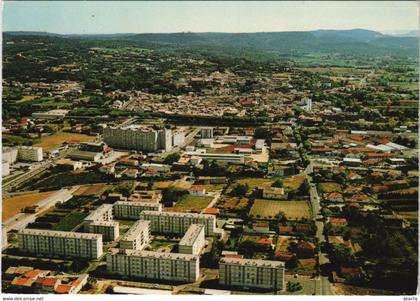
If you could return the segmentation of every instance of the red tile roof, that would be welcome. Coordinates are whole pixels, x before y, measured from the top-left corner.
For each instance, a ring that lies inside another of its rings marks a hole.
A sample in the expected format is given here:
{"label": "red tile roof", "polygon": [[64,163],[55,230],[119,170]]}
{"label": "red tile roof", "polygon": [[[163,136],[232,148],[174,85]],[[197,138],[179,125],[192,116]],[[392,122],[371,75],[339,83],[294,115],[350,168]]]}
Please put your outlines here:
{"label": "red tile roof", "polygon": [[47,286],[54,287],[56,284],[58,280],[57,278],[45,278],[45,279],[42,283],[43,286]]}
{"label": "red tile roof", "polygon": [[272,239],[266,238],[260,238],[256,240],[257,245],[258,244],[267,245],[272,245],[273,242]]}
{"label": "red tile roof", "polygon": [[212,214],[216,215],[220,213],[220,210],[217,208],[206,208],[204,211],[205,214]]}
{"label": "red tile roof", "polygon": [[56,293],[63,294],[68,294],[71,290],[74,287],[70,285],[66,285],[62,284],[60,286],[59,284],[55,290]]}

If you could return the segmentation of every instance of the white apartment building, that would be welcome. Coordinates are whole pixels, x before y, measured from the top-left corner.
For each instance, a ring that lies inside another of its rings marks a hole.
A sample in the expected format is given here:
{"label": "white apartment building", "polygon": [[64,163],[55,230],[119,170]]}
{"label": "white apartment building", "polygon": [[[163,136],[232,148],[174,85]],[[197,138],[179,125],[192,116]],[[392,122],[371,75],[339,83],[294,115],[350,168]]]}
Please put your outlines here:
{"label": "white apartment building", "polygon": [[216,228],[216,218],[214,215],[202,214],[191,213],[171,212],[147,211],[142,211],[140,214],[140,220],[149,220],[151,223],[151,233],[169,233],[181,235],[184,235],[187,231],[191,224],[201,224],[205,226],[205,236],[213,236]]}
{"label": "white apartment building", "polygon": [[8,162],[10,165],[16,162],[18,158],[18,148],[4,148],[2,152],[2,160]]}
{"label": "white apartment building", "polygon": [[219,265],[219,284],[226,286],[235,286],[245,288],[256,288],[271,289],[277,291],[285,289],[284,280],[284,275],[285,267],[283,262],[266,260],[265,260],[230,258],[221,258]]}
{"label": "white apartment building", "polygon": [[149,163],[145,163],[143,164],[142,164],[141,168],[145,170],[152,169],[161,172],[168,172],[171,170],[171,166],[166,164]]}
{"label": "white apartment building", "polygon": [[89,225],[94,222],[109,222],[113,221],[113,206],[109,204],[104,204],[100,206],[95,210],[88,215],[84,220],[84,227],[85,231],[89,231]]}
{"label": "white apartment building", "polygon": [[159,280],[168,280],[182,282],[196,282],[199,276],[199,257],[194,255],[186,254],[169,253],[135,250],[111,249],[107,256],[107,270],[109,273],[121,275],[132,278],[132,277],[145,278]]}
{"label": "white apartment building", "polygon": [[111,147],[115,148],[128,149],[151,152],[161,149],[168,152],[172,147],[172,130],[168,129],[154,130],[154,128],[135,125],[132,125],[120,128],[105,128],[103,133],[104,141]]}
{"label": "white apartment building", "polygon": [[102,235],[98,234],[57,231],[33,229],[23,229],[18,232],[18,245],[20,250],[24,252],[54,256],[65,256],[86,258],[93,259],[97,259],[103,254],[103,246]]}
{"label": "white apartment building", "polygon": [[120,241],[119,244],[120,249],[124,249],[141,250],[147,245],[148,245],[151,239],[150,230],[150,221],[143,221],[139,220],[133,224],[131,228],[127,231]]}
{"label": "white apartment building", "polygon": [[118,238],[119,234],[119,223],[115,221],[93,221],[95,222],[91,222],[88,226],[88,232],[91,233],[95,233],[103,235],[103,240],[106,241],[114,241]]}
{"label": "white apartment building", "polygon": [[126,219],[133,219],[137,220],[140,219],[140,213],[143,211],[158,211],[158,212],[162,211],[162,204],[158,203],[142,202],[120,201],[117,201],[113,206],[113,214],[115,218]]}
{"label": "white apartment building", "polygon": [[23,161],[39,162],[43,160],[43,154],[42,147],[21,146],[20,146],[18,149],[18,160]]}
{"label": "white apartment building", "polygon": [[10,175],[10,166],[9,162],[3,160],[2,163],[2,177],[6,177],[6,176]]}
{"label": "white apartment building", "polygon": [[197,255],[199,255],[201,251],[205,245],[205,229],[204,225],[200,224],[191,224],[187,231],[179,243],[179,253]]}
{"label": "white apartment building", "polygon": [[202,127],[201,130],[201,138],[205,138],[203,139],[209,138],[213,138],[214,132],[213,133],[213,128],[211,127]]}

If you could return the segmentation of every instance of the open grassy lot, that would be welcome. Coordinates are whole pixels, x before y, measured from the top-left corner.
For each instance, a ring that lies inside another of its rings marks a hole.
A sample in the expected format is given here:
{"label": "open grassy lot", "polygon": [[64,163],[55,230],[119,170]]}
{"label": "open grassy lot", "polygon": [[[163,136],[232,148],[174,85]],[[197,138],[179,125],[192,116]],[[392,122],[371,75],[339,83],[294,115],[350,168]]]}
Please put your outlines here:
{"label": "open grassy lot", "polygon": [[297,242],[297,240],[289,236],[278,236],[276,245],[275,249],[275,253],[281,252],[282,253],[286,253],[290,252],[288,250],[289,245],[293,242]]}
{"label": "open grassy lot", "polygon": [[94,184],[92,185],[86,185],[82,186],[73,193],[74,196],[98,196],[102,193],[106,186],[105,184]]}
{"label": "open grassy lot", "polygon": [[[259,188],[266,188],[271,187],[272,183],[274,182],[274,178],[244,178],[236,181],[235,183],[240,184],[246,184],[248,185],[250,189]],[[230,186],[232,187],[236,184],[232,185]]]}
{"label": "open grassy lot", "polygon": [[276,214],[282,212],[286,215],[286,219],[295,220],[303,218],[310,218],[311,214],[310,207],[307,201],[301,201],[297,200],[291,201],[276,201],[270,200],[256,199],[250,211],[250,215],[253,217],[267,219],[274,219]]}
{"label": "open grassy lot", "polygon": [[9,146],[12,145],[32,145],[39,142],[39,139],[34,139],[26,138],[14,135],[5,134],[3,135],[2,136],[2,143]]}
{"label": "open grassy lot", "polygon": [[204,188],[208,191],[213,191],[224,190],[222,189],[226,186],[223,184],[211,184],[207,185],[199,185]]}
{"label": "open grassy lot", "polygon": [[88,141],[92,139],[92,137],[87,135],[81,134],[62,132],[58,132],[54,134],[49,136],[45,136],[41,138],[39,143],[35,144],[35,146],[37,146],[42,147],[44,151],[47,151],[56,148],[60,146],[65,142],[70,143],[70,142],[74,142],[78,143]]}
{"label": "open grassy lot", "polygon": [[7,220],[16,214],[21,212],[21,210],[25,207],[34,205],[40,201],[47,198],[57,191],[49,191],[45,192],[26,194],[7,198],[3,198],[2,207],[2,217],[3,221]]}
{"label": "open grassy lot", "polygon": [[332,182],[326,182],[324,183],[320,183],[319,186],[320,192],[324,193],[335,192],[341,192],[342,190],[342,188],[340,184]]}
{"label": "open grassy lot", "polygon": [[40,179],[35,183],[30,183],[29,186],[36,189],[51,187],[61,187],[78,185],[82,184],[95,183],[105,182],[107,180],[104,174],[88,172],[83,172],[77,171],[75,172],[63,172],[54,174],[46,178]]}
{"label": "open grassy lot", "polygon": [[58,223],[53,226],[52,230],[65,231],[71,231],[77,226],[83,222],[83,220],[87,215],[87,214],[79,212],[73,212],[68,215],[62,219]]}
{"label": "open grassy lot", "polygon": [[297,190],[302,185],[305,180],[305,177],[300,175],[294,175],[296,176],[287,177],[283,179],[284,188],[286,191]]}
{"label": "open grassy lot", "polygon": [[241,210],[247,207],[249,202],[249,199],[244,197],[243,198],[239,197],[234,197],[223,195],[222,195],[220,199],[218,201],[216,205],[217,208],[232,210]]}
{"label": "open grassy lot", "polygon": [[184,195],[181,200],[177,202],[174,208],[171,208],[175,211],[200,211],[205,208],[206,208],[213,198],[211,197],[204,196],[200,196]]}
{"label": "open grassy lot", "polygon": [[174,181],[157,181],[153,183],[153,189],[164,189],[169,187],[173,187],[179,189],[187,189],[191,188],[192,184],[193,183],[188,181],[182,180],[178,180]]}

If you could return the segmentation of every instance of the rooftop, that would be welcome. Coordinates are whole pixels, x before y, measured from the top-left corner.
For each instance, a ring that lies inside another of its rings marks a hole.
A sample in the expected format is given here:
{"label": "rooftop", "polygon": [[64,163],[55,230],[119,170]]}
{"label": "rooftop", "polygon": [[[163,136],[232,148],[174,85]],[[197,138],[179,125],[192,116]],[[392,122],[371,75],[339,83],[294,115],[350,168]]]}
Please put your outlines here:
{"label": "rooftop", "polygon": [[191,246],[192,246],[197,239],[199,235],[204,229],[204,225],[198,224],[191,224],[187,231],[179,243],[180,245]]}

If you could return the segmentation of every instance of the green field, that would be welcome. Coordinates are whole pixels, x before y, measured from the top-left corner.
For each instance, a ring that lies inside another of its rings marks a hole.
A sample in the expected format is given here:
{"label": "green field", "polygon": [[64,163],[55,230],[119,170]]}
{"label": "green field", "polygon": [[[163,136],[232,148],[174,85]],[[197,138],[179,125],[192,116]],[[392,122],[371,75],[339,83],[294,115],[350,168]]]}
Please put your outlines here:
{"label": "green field", "polygon": [[310,207],[307,201],[298,200],[292,201],[277,201],[261,199],[256,199],[250,211],[250,216],[255,218],[270,219],[275,219],[275,217],[278,213],[283,212],[288,220],[297,220],[303,218],[307,218],[307,219],[311,217],[311,212]]}
{"label": "green field", "polygon": [[182,210],[189,211],[198,211],[203,209],[206,208],[211,201],[213,197],[202,196],[198,196],[186,195],[181,198],[181,200],[177,202],[174,208],[178,211],[184,211]]}
{"label": "green field", "polygon": [[82,223],[87,214],[78,212],[75,212],[70,214],[65,217],[58,223],[53,226],[52,230],[63,231],[71,231],[77,226]]}

